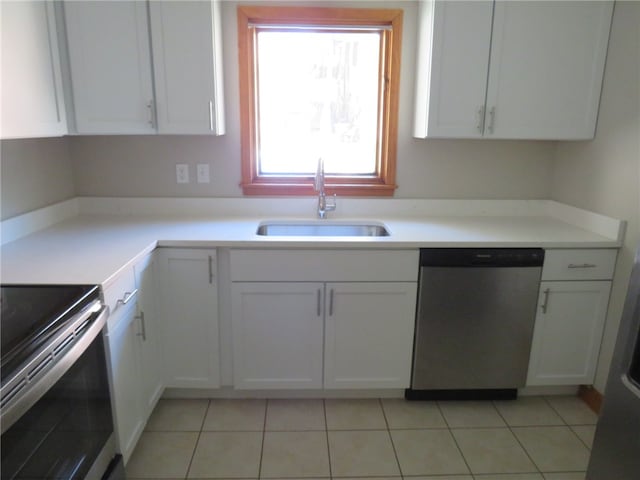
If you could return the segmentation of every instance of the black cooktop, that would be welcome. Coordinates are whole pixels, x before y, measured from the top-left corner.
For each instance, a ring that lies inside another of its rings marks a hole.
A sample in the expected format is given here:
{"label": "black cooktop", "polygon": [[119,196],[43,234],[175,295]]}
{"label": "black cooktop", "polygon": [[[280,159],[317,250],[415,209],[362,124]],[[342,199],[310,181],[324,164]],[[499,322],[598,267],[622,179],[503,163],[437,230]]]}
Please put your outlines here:
{"label": "black cooktop", "polygon": [[16,368],[36,351],[74,315],[93,300],[99,298],[98,286],[54,285],[1,285],[0,291],[1,317],[0,315],[1,359],[0,371],[2,381]]}

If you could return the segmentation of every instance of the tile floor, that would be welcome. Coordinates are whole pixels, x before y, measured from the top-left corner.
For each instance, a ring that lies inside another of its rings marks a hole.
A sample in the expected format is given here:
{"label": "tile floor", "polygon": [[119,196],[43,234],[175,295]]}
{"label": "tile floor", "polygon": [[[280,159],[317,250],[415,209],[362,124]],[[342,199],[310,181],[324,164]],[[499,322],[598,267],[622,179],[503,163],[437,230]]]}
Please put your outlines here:
{"label": "tile floor", "polygon": [[515,401],[477,402],[407,402],[401,399],[341,400],[161,400],[153,413],[127,466],[127,476],[131,479],[227,479],[356,478],[377,477],[382,480],[412,477],[417,480],[583,480],[597,418],[582,401],[575,397],[523,397]]}

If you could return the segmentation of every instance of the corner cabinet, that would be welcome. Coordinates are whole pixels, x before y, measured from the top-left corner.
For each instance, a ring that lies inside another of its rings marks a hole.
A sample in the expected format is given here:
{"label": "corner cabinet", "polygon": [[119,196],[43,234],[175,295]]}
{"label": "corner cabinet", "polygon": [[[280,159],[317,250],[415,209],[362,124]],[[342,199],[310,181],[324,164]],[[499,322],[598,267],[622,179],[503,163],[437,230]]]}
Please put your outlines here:
{"label": "corner cabinet", "polygon": [[220,384],[220,370],[218,306],[216,249],[159,248],[158,253],[160,284],[161,327],[166,387],[179,388],[218,388]]}
{"label": "corner cabinet", "polygon": [[543,270],[530,358],[527,385],[591,385],[594,380],[607,311],[617,250],[603,249],[599,250],[547,250]]}
{"label": "corner cabinet", "polygon": [[64,12],[76,130],[80,134],[224,134],[224,114],[222,89],[221,44],[219,1],[176,1],[150,2],[129,0],[112,2],[64,2]]}
{"label": "corner cabinet", "polygon": [[61,136],[67,133],[66,114],[63,93],[61,70],[53,2],[33,1],[1,2],[1,66],[2,76],[0,102],[1,116],[0,129],[0,137],[4,139],[12,138],[45,137]]}
{"label": "corner cabinet", "polygon": [[287,389],[405,388],[409,386],[414,325],[418,260],[418,251],[331,251],[313,250],[287,251],[231,250],[233,363],[234,387],[240,389]]}
{"label": "corner cabinet", "polygon": [[594,136],[614,1],[531,2],[471,1],[456,2],[432,0],[420,2],[414,137],[422,138],[562,139],[567,140],[590,139]]}

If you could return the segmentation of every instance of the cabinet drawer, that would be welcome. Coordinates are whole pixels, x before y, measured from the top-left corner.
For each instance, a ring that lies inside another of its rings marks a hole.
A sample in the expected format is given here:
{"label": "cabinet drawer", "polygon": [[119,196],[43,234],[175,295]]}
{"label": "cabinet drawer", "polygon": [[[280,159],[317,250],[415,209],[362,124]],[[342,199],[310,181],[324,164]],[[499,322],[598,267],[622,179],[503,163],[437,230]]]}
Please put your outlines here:
{"label": "cabinet drawer", "polygon": [[231,281],[348,281],[383,281],[416,282],[418,277],[419,261],[419,250],[231,250]]}
{"label": "cabinet drawer", "polygon": [[542,280],[607,280],[613,277],[617,252],[617,249],[577,249],[573,250],[557,249],[545,250],[545,258],[542,275]]}
{"label": "cabinet drawer", "polygon": [[121,307],[126,303],[135,302],[136,289],[135,278],[133,268],[127,268],[121,272],[117,277],[104,291],[104,299],[109,311],[110,317]]}

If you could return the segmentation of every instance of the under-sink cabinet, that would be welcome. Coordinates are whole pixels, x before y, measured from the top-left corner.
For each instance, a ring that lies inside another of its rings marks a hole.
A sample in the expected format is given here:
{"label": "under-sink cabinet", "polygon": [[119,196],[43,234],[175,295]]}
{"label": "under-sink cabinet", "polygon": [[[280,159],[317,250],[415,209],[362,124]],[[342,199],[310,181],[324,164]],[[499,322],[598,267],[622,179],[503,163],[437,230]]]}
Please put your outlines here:
{"label": "under-sink cabinet", "polygon": [[552,385],[591,385],[594,380],[607,311],[617,251],[612,249],[556,250],[546,250],[528,372],[527,385],[533,386]]}
{"label": "under-sink cabinet", "polygon": [[417,283],[418,251],[342,251],[303,250],[289,251],[231,250],[233,366],[234,387],[238,389],[290,389],[405,388],[409,386]]}
{"label": "under-sink cabinet", "polygon": [[104,297],[110,313],[107,323],[107,353],[112,395],[117,446],[126,464],[136,444],[152,411],[163,391],[162,364],[157,319],[155,315],[154,284],[154,274],[155,262],[152,253],[130,268],[125,269],[104,292]]}
{"label": "under-sink cabinet", "polygon": [[453,1],[429,0],[420,2],[414,137],[423,138],[427,137],[517,139],[590,139],[594,137],[614,1],[578,1],[562,2],[540,1]]}
{"label": "under-sink cabinet", "polygon": [[216,249],[160,248],[158,252],[159,272],[159,298],[165,378],[165,386],[177,388],[218,388],[220,384],[220,370],[217,262]]}

